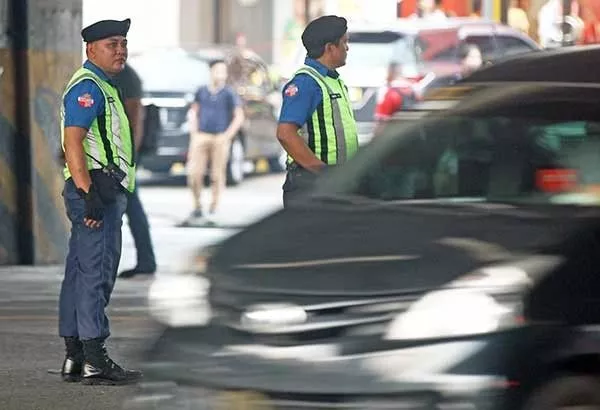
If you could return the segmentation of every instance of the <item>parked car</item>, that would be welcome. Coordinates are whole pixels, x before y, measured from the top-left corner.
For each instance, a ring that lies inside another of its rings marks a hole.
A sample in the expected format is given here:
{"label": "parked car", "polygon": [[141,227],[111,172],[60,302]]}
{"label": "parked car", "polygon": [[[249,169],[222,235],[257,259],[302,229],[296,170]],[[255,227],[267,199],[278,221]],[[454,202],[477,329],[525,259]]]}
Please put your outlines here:
{"label": "parked car", "polygon": [[[145,380],[127,408],[176,409],[180,408],[275,409],[330,408],[351,409],[514,409],[541,410],[600,407],[600,240],[600,123],[598,73],[588,68],[600,55],[600,48],[552,53],[532,61],[530,75],[515,82],[474,82],[453,95],[454,106],[431,114],[409,127],[389,128],[386,136],[375,140],[348,163],[325,176],[308,201],[276,213],[219,245],[210,258],[205,279],[187,275],[171,288],[173,304],[161,299],[168,327],[146,354]],[[577,82],[535,82],[540,67],[563,67],[563,60],[582,62],[588,56],[586,64],[568,67],[580,74]],[[151,288],[151,295],[167,288],[158,280]]]}
{"label": "parked car", "polygon": [[[148,171],[154,174],[185,175],[190,132],[187,117],[195,92],[200,86],[208,84],[210,75],[208,65],[211,60],[224,58],[230,65],[234,49],[223,46],[218,48],[205,49],[193,52],[176,49],[154,51],[131,57],[129,61],[132,67],[139,73],[144,85],[144,96],[143,103],[146,109],[145,143],[139,163],[141,172]],[[278,89],[272,85],[266,64],[255,53],[246,53],[243,58],[245,64],[250,70],[245,71],[235,85],[243,100],[247,120],[237,138],[233,141],[227,171],[228,184],[238,184],[243,180],[246,173],[259,161],[268,162],[271,169],[281,169],[284,158],[283,150],[275,138],[276,120],[281,103]]]}
{"label": "parked car", "polygon": [[[349,51],[346,65],[339,70],[349,90],[349,94],[353,101],[354,112],[357,123],[360,143],[364,144],[371,139],[375,125],[374,118],[378,89],[384,85],[389,64],[395,62],[401,64],[403,76],[414,81],[415,92],[419,97],[432,88],[447,85],[455,80],[461,69],[459,58],[459,50],[463,44],[474,44],[479,48],[486,63],[492,62],[509,55],[514,55],[539,50],[539,46],[531,39],[519,31],[497,23],[480,19],[452,18],[445,21],[431,22],[412,19],[401,19],[394,23],[382,25],[366,24],[349,24]],[[299,46],[294,69],[304,63],[305,51]]]}

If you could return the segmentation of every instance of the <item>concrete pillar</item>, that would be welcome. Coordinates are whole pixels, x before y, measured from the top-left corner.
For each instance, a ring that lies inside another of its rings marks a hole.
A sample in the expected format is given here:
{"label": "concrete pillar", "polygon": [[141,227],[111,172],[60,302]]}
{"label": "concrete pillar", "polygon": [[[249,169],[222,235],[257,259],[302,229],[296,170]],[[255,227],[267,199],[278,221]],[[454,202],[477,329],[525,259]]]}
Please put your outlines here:
{"label": "concrete pillar", "polygon": [[19,260],[19,255],[17,241],[17,230],[18,208],[16,182],[15,133],[16,133],[15,124],[16,118],[14,98],[15,94],[15,69],[12,48],[12,38],[8,35],[11,21],[10,16],[9,0],[0,0],[0,265],[16,264]]}
{"label": "concrete pillar", "polygon": [[243,33],[246,37],[248,47],[252,49],[270,64],[273,59],[273,35],[274,13],[274,0],[264,0],[253,2],[247,5],[237,0],[221,0],[223,4],[223,39],[225,43],[232,44],[235,40],[236,34]]}
{"label": "concrete pillar", "polygon": [[[60,125],[59,113],[62,91],[70,76],[81,63],[81,0],[0,0],[0,4],[4,3],[10,6],[9,20],[10,34],[5,44],[13,51],[7,53],[6,49],[0,52],[13,57],[7,60],[0,58],[0,64],[10,61],[0,84],[0,100],[4,106],[0,106],[0,121],[10,125],[0,128],[0,144],[4,144],[2,153],[8,152],[13,157],[0,159],[0,178],[4,183],[0,188],[0,201],[10,214],[10,218],[0,218],[0,232],[15,232],[14,236],[1,234],[0,239],[0,264],[51,264],[63,262],[66,247],[67,225],[61,193],[63,182],[61,167],[55,158],[60,149]],[[2,161],[9,174],[2,173]]]}
{"label": "concrete pillar", "polygon": [[214,18],[214,5],[213,1],[201,0],[180,0],[180,43],[183,48],[192,51],[197,49],[202,46],[213,43],[215,25]]}

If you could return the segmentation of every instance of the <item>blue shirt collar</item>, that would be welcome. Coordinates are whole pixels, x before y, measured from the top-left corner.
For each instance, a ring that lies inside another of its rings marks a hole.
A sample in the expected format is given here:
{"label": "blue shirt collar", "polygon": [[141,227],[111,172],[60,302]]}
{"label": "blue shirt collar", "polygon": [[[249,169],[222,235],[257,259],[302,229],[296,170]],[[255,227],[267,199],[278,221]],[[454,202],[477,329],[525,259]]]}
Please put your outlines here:
{"label": "blue shirt collar", "polygon": [[110,77],[100,68],[88,60],[86,60],[83,65],[84,68],[88,69],[98,76],[103,80],[108,82],[112,84],[112,81]]}
{"label": "blue shirt collar", "polygon": [[331,70],[315,59],[309,58],[311,57],[306,57],[305,61],[304,63],[318,71],[322,76],[328,76],[332,78],[336,79],[339,77],[339,73],[335,70]]}

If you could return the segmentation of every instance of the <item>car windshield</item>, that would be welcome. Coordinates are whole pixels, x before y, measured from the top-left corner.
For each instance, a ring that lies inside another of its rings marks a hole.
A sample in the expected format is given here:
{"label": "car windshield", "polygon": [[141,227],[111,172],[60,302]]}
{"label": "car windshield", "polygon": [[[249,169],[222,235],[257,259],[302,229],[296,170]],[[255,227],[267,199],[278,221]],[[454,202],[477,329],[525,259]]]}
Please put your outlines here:
{"label": "car windshield", "polygon": [[200,86],[208,83],[209,77],[209,68],[207,62],[201,59],[183,51],[170,51],[144,54],[132,57],[128,61],[131,66],[136,70],[143,83],[144,90],[147,92],[175,92],[188,93],[193,92]]}
{"label": "car windshield", "polygon": [[380,201],[435,199],[446,199],[452,202],[489,202],[600,205],[600,123],[578,119],[558,120],[491,115],[487,116],[457,116],[441,117],[396,130],[380,137],[388,140],[374,145],[369,160],[361,165],[361,170],[347,181],[342,193],[348,196]]}
{"label": "car windshield", "polygon": [[391,61],[403,62],[414,61],[414,54],[411,54],[407,44],[407,40],[401,33],[389,32],[355,32],[349,34],[349,49],[346,66],[351,67],[387,67]]}

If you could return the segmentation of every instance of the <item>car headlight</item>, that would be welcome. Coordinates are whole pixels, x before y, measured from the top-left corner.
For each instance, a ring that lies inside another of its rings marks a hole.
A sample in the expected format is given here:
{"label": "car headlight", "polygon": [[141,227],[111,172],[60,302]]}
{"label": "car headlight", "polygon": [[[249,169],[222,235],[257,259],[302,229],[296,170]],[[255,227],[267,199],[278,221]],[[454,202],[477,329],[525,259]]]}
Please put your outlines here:
{"label": "car headlight", "polygon": [[289,304],[267,304],[252,305],[244,311],[241,317],[241,324],[246,330],[267,333],[276,332],[286,327],[305,323],[308,318],[307,312],[300,306]]}
{"label": "car headlight", "polygon": [[208,299],[209,284],[206,279],[195,275],[186,274],[184,275],[172,275],[158,276],[151,285],[149,289],[148,298],[150,312],[154,318],[160,322],[174,327],[197,326],[207,324],[211,316],[211,311]]}
{"label": "car headlight", "polygon": [[408,310],[398,315],[391,323],[384,337],[388,340],[400,340],[436,338],[482,334],[522,325],[524,320],[522,310],[522,294],[533,285],[533,277],[541,278],[564,262],[564,257],[556,255],[536,255],[507,264],[487,266],[462,276],[449,284],[441,290],[430,292],[410,306]]}
{"label": "car headlight", "polygon": [[493,332],[519,323],[520,307],[519,303],[509,303],[499,302],[496,298],[480,290],[474,289],[447,289],[429,293],[415,303],[405,312],[397,316],[391,323],[384,337],[388,340],[421,339],[460,336]]}

